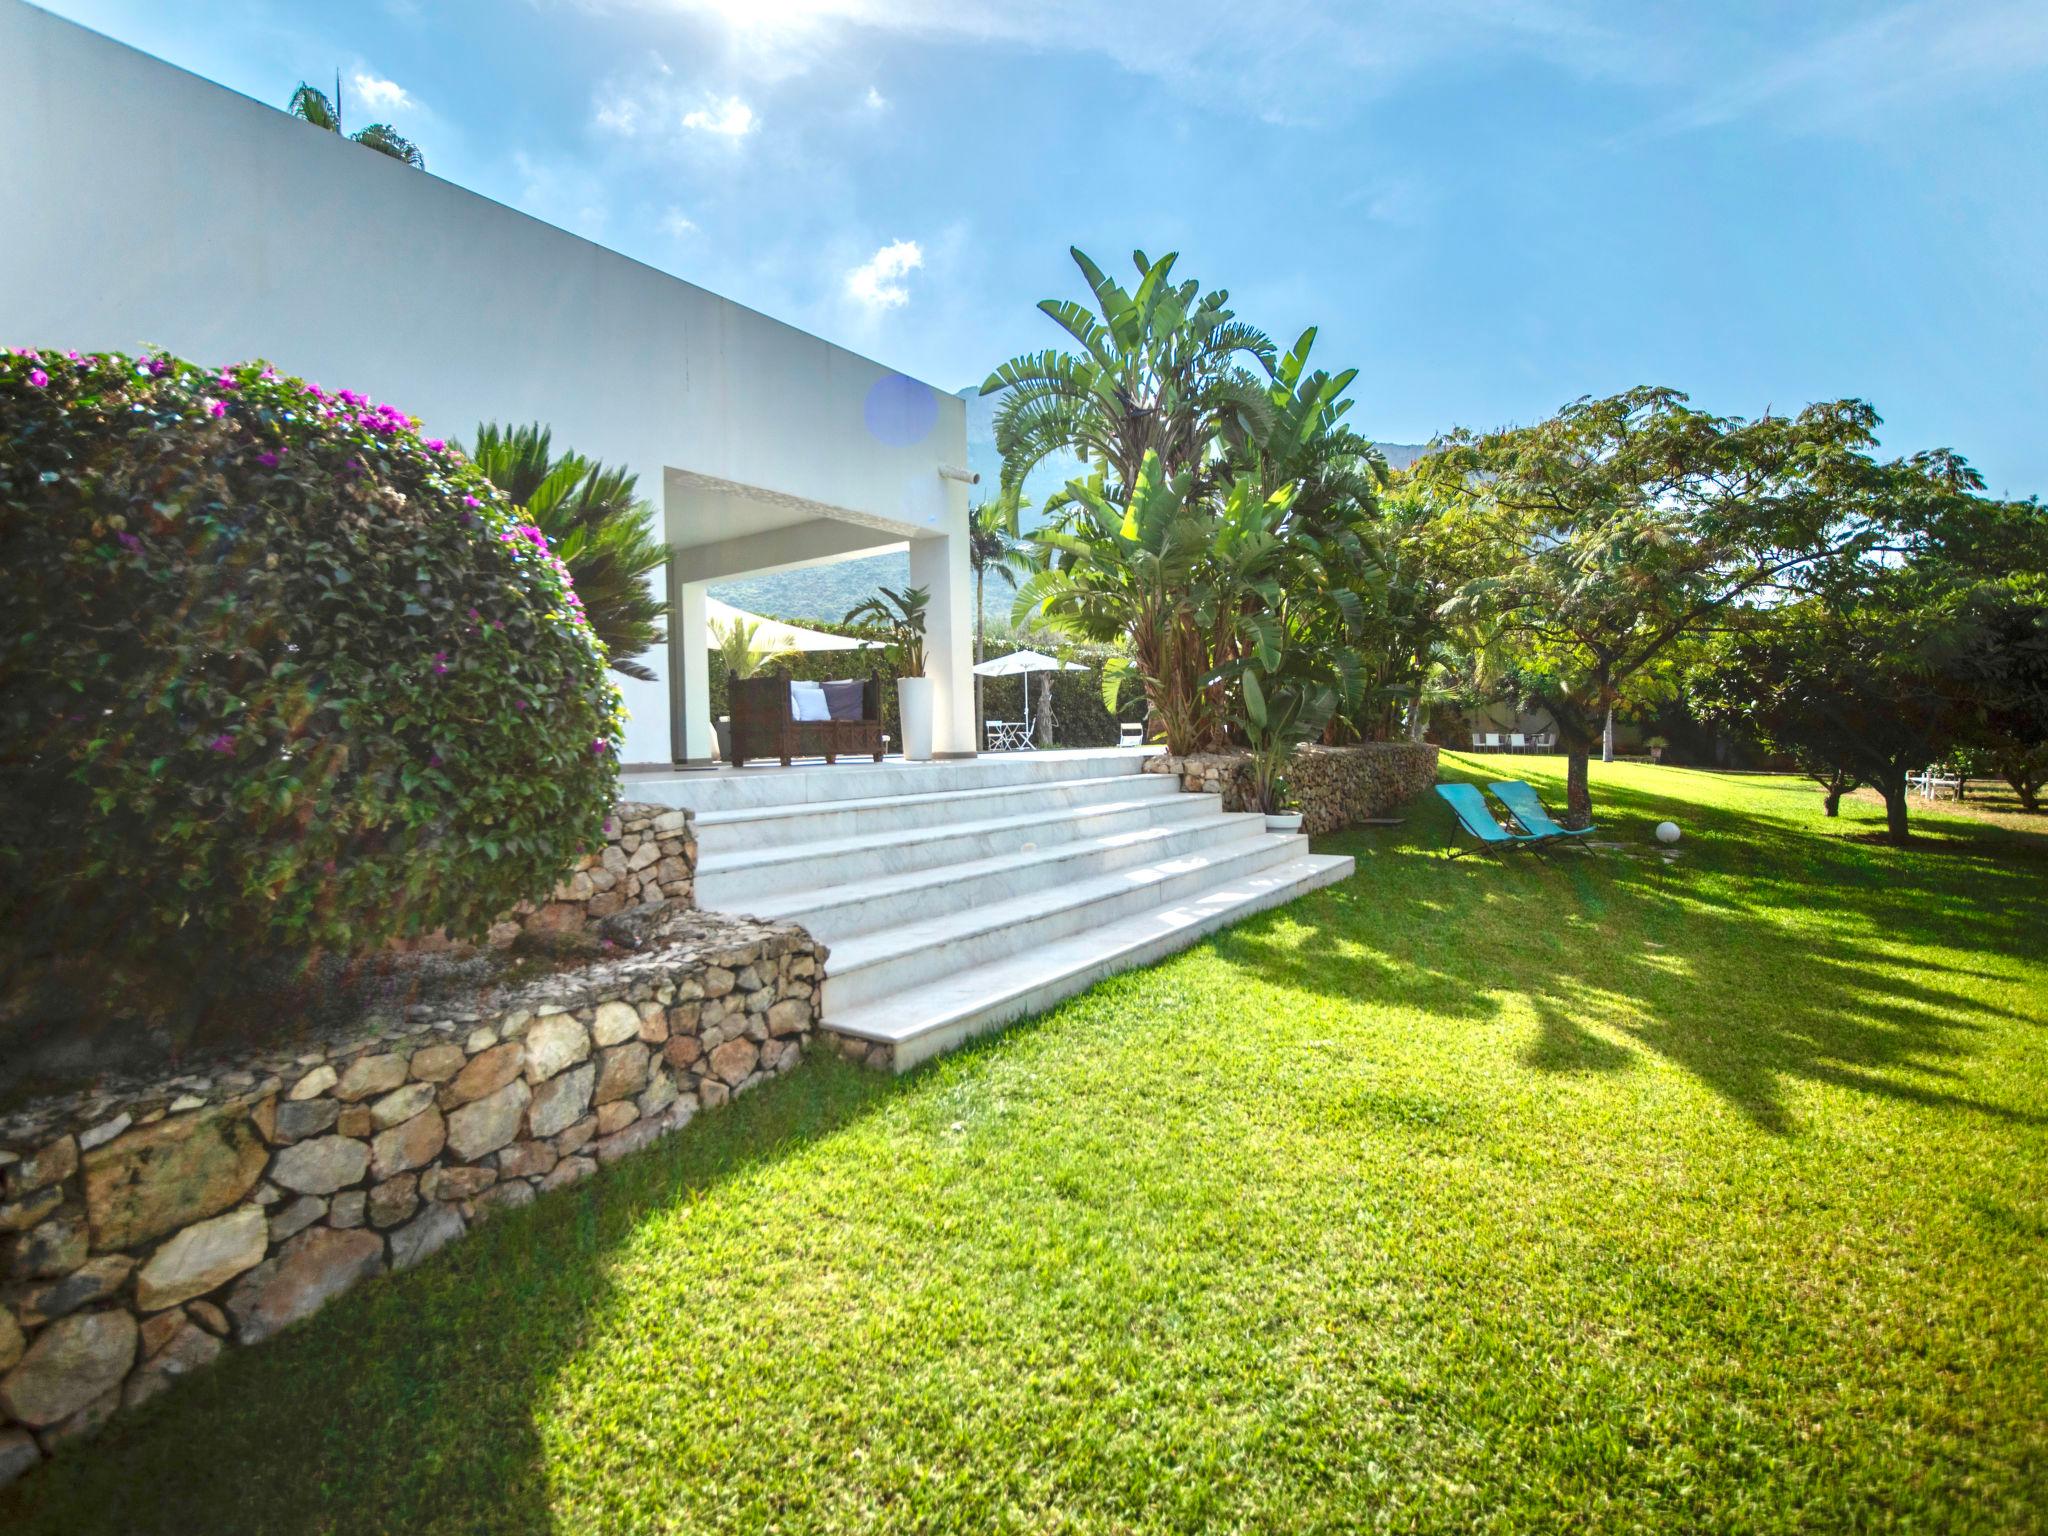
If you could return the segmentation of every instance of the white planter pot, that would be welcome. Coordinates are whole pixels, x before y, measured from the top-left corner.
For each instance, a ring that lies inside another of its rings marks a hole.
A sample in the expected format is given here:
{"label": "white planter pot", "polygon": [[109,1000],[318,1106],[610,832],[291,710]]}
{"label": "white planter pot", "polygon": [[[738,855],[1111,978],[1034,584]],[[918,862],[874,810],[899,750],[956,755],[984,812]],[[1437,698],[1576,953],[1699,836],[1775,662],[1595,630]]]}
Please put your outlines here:
{"label": "white planter pot", "polygon": [[933,680],[927,676],[900,678],[897,684],[903,755],[906,760],[922,761],[931,760],[933,741]]}
{"label": "white planter pot", "polygon": [[1292,834],[1300,832],[1304,813],[1297,811],[1285,813],[1268,813],[1265,818],[1266,830],[1270,833],[1281,833]]}

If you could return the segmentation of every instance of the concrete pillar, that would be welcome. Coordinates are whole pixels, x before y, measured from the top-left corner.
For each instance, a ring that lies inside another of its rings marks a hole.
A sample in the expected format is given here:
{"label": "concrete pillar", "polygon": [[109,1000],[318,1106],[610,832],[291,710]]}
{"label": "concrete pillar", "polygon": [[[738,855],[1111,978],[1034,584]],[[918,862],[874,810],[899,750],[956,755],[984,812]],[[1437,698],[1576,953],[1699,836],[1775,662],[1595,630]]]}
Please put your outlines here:
{"label": "concrete pillar", "polygon": [[939,757],[973,757],[976,753],[973,676],[973,618],[971,568],[963,518],[948,519],[961,527],[961,532],[909,541],[910,585],[930,589],[927,623],[927,672],[934,680],[934,754]]}
{"label": "concrete pillar", "polygon": [[709,583],[677,581],[672,586],[670,622],[671,648],[671,729],[673,758],[679,763],[704,767],[712,761],[714,738],[710,713],[709,633],[705,602]]}

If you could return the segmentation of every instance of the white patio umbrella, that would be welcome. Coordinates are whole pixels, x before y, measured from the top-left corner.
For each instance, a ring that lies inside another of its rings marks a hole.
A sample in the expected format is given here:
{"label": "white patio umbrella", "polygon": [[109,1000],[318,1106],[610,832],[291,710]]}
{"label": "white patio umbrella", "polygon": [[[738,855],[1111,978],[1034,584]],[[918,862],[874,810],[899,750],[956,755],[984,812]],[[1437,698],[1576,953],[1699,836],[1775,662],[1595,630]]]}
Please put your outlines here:
{"label": "white patio umbrella", "polygon": [[[976,665],[972,672],[985,677],[1000,677],[1026,675],[1030,673],[1062,670],[1087,671],[1082,664],[1068,663],[1032,650],[1019,650]],[[1024,733],[1026,742],[1030,742],[1030,688],[1028,682],[1024,686]]]}
{"label": "white patio umbrella", "polygon": [[736,608],[707,596],[705,602],[707,622],[720,628],[728,628],[736,621],[756,625],[751,648],[757,652],[772,654],[784,651],[817,652],[881,648],[881,642],[865,640],[813,630],[756,615]]}

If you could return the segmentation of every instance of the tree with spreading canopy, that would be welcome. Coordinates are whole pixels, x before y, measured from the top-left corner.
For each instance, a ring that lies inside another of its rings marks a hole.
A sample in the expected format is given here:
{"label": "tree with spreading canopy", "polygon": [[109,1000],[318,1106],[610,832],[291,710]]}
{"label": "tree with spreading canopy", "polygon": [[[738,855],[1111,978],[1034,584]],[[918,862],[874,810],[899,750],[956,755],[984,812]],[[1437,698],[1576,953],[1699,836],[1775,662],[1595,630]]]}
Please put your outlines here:
{"label": "tree with spreading canopy", "polygon": [[1882,555],[1903,510],[1916,502],[1975,486],[1974,475],[1952,455],[1937,453],[1888,464],[1872,458],[1879,418],[1868,404],[1853,399],[1815,404],[1793,416],[1721,417],[1697,410],[1676,389],[1641,387],[1605,399],[1581,398],[1544,423],[1486,433],[1453,432],[1417,468],[1417,475],[1457,502],[1479,545],[1480,570],[1444,608],[1448,616],[1475,624],[1509,653],[1528,700],[1552,715],[1568,759],[1567,824],[1583,827],[1592,817],[1587,767],[1608,713],[1634,679],[1684,637],[1713,629],[1744,609],[1786,601],[1828,567]]}

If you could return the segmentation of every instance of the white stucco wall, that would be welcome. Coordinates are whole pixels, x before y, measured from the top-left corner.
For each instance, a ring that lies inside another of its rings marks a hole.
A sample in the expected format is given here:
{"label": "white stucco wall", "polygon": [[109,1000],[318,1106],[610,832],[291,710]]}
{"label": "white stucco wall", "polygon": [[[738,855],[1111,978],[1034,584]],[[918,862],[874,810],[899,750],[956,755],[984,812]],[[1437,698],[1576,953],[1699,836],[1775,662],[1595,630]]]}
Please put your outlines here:
{"label": "white stucco wall", "polygon": [[[964,403],[935,389],[928,431],[904,430],[904,379],[876,363],[387,158],[22,3],[0,0],[0,206],[8,211],[0,252],[0,343],[90,349],[160,345],[207,364],[262,356],[283,369],[399,405],[437,434],[467,441],[479,420],[550,423],[557,443],[637,471],[643,493],[664,506],[670,544],[702,547],[822,515],[872,530],[876,545],[918,536],[965,539],[966,490],[937,472],[966,462]],[[627,761],[669,760],[668,686],[628,682]],[[707,497],[670,494],[671,470],[764,492]],[[644,658],[666,673],[667,655]]]}

